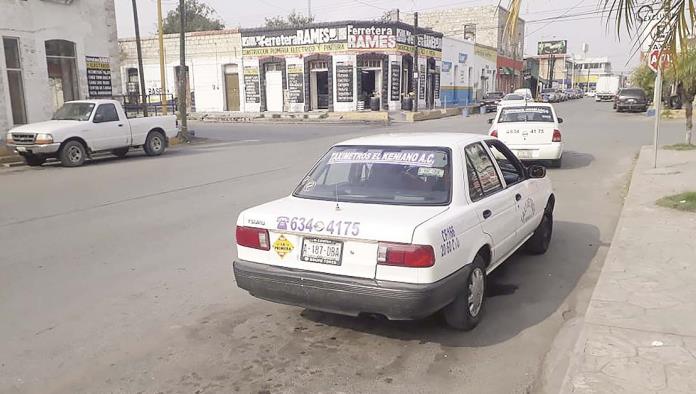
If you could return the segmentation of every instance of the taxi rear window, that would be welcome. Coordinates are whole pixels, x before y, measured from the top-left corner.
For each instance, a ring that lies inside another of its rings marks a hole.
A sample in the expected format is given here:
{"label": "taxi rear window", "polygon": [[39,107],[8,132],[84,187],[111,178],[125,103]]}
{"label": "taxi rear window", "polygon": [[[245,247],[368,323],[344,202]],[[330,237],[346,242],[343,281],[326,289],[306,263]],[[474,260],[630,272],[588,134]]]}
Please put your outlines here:
{"label": "taxi rear window", "polygon": [[541,106],[521,106],[517,107],[506,107],[502,109],[497,123],[516,122],[554,122],[554,118],[550,108]]}
{"label": "taxi rear window", "polygon": [[451,189],[451,170],[450,149],[434,147],[354,146],[335,146],[327,153],[295,189],[293,195],[297,197],[320,200],[363,203],[403,205],[446,205],[450,203]]}

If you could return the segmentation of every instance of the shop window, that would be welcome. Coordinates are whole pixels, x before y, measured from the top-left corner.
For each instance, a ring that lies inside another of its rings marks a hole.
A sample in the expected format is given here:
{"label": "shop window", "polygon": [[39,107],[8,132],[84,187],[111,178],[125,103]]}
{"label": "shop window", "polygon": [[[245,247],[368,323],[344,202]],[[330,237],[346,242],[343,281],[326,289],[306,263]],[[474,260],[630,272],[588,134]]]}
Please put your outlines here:
{"label": "shop window", "polygon": [[358,67],[361,68],[382,68],[382,64],[381,60],[377,59],[366,59],[364,60],[359,60],[358,63]]}
{"label": "shop window", "polygon": [[3,43],[7,73],[8,84],[10,93],[10,102],[12,113],[13,124],[25,124],[27,123],[21,64],[21,59],[19,47],[19,39],[15,38],[3,37]]}
{"label": "shop window", "polygon": [[326,61],[314,61],[310,62],[310,70],[328,70],[328,62]]}
{"label": "shop window", "polygon": [[46,40],[45,47],[49,80],[49,84],[51,88],[54,100],[54,106],[57,108],[62,106],[63,102],[75,100],[79,99],[77,76],[76,54],[75,43],[65,40]]}
{"label": "shop window", "polygon": [[127,79],[126,88],[127,92],[131,95],[139,95],[139,76],[137,68],[128,68],[126,72],[127,72]]}

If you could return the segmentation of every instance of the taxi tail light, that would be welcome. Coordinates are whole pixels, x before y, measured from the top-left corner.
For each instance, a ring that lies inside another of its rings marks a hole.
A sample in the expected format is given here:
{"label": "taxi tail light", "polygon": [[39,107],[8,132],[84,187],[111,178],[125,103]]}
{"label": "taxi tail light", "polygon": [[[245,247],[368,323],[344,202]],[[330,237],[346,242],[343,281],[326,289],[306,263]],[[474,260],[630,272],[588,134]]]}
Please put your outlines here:
{"label": "taxi tail light", "polygon": [[490,132],[490,136],[496,138],[498,138],[498,134],[497,130],[493,130]]}
{"label": "taxi tail light", "polygon": [[251,248],[263,250],[269,250],[270,248],[269,235],[268,230],[259,228],[252,227],[236,226],[236,240],[238,245]]}
{"label": "taxi tail light", "polygon": [[562,140],[561,132],[560,131],[556,129],[553,133],[552,142],[561,142]]}
{"label": "taxi tail light", "polygon": [[395,266],[421,268],[433,266],[435,261],[434,251],[431,245],[418,245],[380,242],[378,246],[378,253],[377,260],[378,264]]}

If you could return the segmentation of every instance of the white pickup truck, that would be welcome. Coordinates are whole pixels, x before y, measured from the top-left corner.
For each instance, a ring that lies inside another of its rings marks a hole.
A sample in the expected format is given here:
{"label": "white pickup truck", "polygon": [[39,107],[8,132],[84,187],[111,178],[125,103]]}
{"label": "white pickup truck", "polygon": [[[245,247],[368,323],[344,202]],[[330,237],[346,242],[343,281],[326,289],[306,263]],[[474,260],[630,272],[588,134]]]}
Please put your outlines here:
{"label": "white pickup truck", "polygon": [[171,138],[177,135],[177,123],[175,115],[128,119],[120,103],[114,100],[82,100],[67,102],[53,115],[52,120],[24,125],[8,130],[6,141],[8,146],[22,156],[29,166],[40,166],[50,157],[56,157],[64,166],[73,167],[82,165],[87,158],[96,152],[110,152],[119,157],[125,157],[131,147],[142,147],[148,156],[158,156],[164,152]]}

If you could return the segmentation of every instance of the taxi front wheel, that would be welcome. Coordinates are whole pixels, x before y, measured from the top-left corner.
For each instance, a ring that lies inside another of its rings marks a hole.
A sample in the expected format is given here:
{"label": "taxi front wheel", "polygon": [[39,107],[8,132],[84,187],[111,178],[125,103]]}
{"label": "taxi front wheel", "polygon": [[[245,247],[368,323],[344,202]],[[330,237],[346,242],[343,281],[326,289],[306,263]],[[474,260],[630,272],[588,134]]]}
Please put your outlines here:
{"label": "taxi front wheel", "polygon": [[481,256],[477,256],[471,265],[466,284],[456,297],[453,302],[444,308],[443,313],[446,323],[451,327],[459,330],[468,331],[476,327],[480,321],[484,308],[486,284],[485,262]]}

